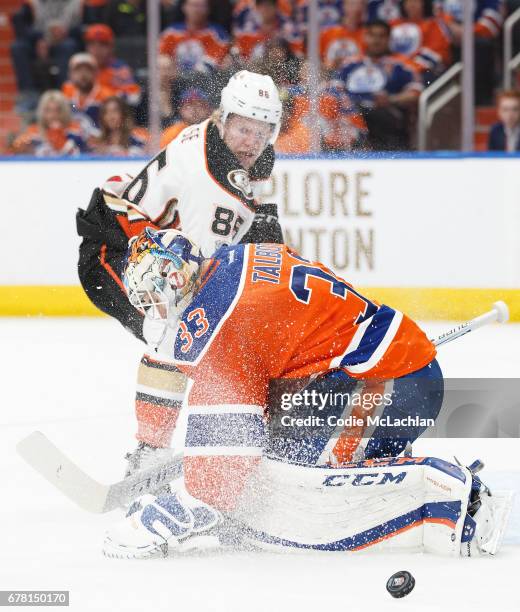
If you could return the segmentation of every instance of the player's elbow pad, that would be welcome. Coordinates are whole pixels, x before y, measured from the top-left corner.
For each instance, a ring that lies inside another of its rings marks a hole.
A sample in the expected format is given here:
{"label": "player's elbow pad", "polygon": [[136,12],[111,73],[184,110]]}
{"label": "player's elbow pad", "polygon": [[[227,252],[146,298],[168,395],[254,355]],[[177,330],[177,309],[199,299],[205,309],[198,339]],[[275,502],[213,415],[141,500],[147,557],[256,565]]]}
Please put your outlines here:
{"label": "player's elbow pad", "polygon": [[241,243],[271,243],[284,244],[283,232],[278,219],[277,205],[273,203],[259,205],[252,224],[250,228],[241,241]]}

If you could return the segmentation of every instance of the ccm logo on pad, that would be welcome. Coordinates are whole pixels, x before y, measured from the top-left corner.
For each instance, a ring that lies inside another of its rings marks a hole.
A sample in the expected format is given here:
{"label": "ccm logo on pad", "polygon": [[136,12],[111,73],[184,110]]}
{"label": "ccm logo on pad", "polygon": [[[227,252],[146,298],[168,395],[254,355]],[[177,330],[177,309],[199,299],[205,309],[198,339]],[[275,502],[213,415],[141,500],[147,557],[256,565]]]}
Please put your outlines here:
{"label": "ccm logo on pad", "polygon": [[326,477],[322,484],[324,486],[334,487],[343,486],[347,484],[354,486],[383,485],[389,483],[401,483],[405,478],[408,472],[401,472],[396,474],[389,472],[362,474],[349,474],[333,475]]}

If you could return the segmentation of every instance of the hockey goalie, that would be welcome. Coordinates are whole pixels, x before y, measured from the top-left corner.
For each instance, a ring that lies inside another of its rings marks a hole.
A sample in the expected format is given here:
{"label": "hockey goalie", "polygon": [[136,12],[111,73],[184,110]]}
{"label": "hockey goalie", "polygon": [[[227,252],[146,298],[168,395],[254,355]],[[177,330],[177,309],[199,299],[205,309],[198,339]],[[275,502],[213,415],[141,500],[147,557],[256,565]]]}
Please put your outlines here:
{"label": "hockey goalie", "polygon": [[[397,310],[368,299],[320,263],[309,262],[283,244],[246,244],[220,247],[211,258],[204,258],[199,247],[180,231],[147,229],[130,241],[123,277],[130,303],[143,314],[164,326],[152,350],[171,360],[192,381],[187,400],[187,427],[181,477],[155,495],[146,494],[132,504],[125,518],[108,530],[103,547],[107,557],[143,558],[211,546],[246,546],[341,551],[372,549],[424,550],[452,556],[496,553],[507,518],[507,504],[489,493],[477,475],[479,461],[468,468],[430,457],[411,457],[410,446],[438,416],[443,398],[443,379],[433,344],[409,317]],[[282,385],[284,404],[277,428],[272,425],[277,416],[270,391],[272,380]],[[316,426],[302,436],[298,426],[298,413]],[[338,396],[363,400],[345,405],[335,401]],[[310,405],[302,406],[302,398],[311,398]]]}

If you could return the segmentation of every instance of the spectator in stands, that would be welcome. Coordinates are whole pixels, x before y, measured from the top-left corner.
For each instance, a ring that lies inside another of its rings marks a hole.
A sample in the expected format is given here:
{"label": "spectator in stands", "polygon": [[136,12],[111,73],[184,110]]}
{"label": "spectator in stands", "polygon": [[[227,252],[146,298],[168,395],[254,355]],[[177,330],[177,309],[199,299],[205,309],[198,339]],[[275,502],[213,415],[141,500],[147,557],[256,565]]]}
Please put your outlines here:
{"label": "spectator in stands", "polygon": [[295,98],[286,93],[283,102],[283,109],[281,126],[279,135],[274,146],[276,153],[291,155],[308,153],[311,149],[312,138],[311,134],[311,130],[305,117],[300,116],[296,119],[294,115],[295,107]]}
{"label": "spectator in stands", "polygon": [[348,151],[365,146],[366,142],[367,129],[364,121],[357,108],[349,102],[348,97],[340,94],[329,86],[328,82],[321,77],[318,95],[318,123],[311,123],[313,119],[310,114],[310,101],[313,96],[309,94],[309,66],[306,62],[301,65],[300,74],[297,85],[281,90],[284,101],[284,122],[280,142],[277,141],[276,148],[279,152],[288,154],[301,153],[307,152],[310,148],[312,138],[311,131],[318,131],[320,147],[326,151]]}
{"label": "spectator in stands", "polygon": [[[319,145],[322,151],[331,152],[344,152],[366,148],[367,134],[366,125],[362,117],[355,109],[351,109],[351,113],[344,113],[344,100],[340,101],[336,96],[331,93],[323,92],[319,99],[318,114]],[[309,105],[308,98],[304,101],[289,96],[284,102],[284,107],[281,130],[275,146],[275,152],[283,154],[301,154],[310,152],[312,140],[312,130],[316,130],[316,125],[310,125]]]}
{"label": "spectator in stands", "polygon": [[441,74],[451,62],[451,43],[449,33],[444,23],[439,19],[433,18],[431,0],[402,0],[402,7],[403,18],[390,22],[392,27],[390,45],[391,52],[403,54],[413,61],[424,76],[425,84],[433,81],[435,77]]}
{"label": "spectator in stands", "polygon": [[[341,22],[343,0],[318,0],[318,12],[320,29],[329,26],[337,25]],[[308,10],[309,0],[294,0],[294,5],[293,18],[297,29],[300,36],[305,37],[307,33],[307,27],[309,18],[309,14]]]}
{"label": "spectator in stands", "polygon": [[[256,9],[256,0],[237,0],[233,7],[231,31],[234,37],[240,34],[257,31],[262,23],[262,18]],[[281,15],[282,19],[287,20],[291,19],[292,13],[292,7],[291,0],[275,0],[276,10],[277,14]]]}
{"label": "spectator in stands", "polygon": [[102,102],[109,97],[114,95],[114,91],[103,86],[97,80],[97,63],[94,57],[87,53],[78,53],[71,57],[69,64],[69,81],[63,84],[62,91],[65,96],[71,103],[76,119],[81,122],[86,126],[99,127],[99,110]]}
{"label": "spectator in stands", "polygon": [[210,116],[212,109],[209,98],[206,93],[199,88],[190,88],[181,95],[178,114],[180,119],[164,130],[161,136],[160,145],[161,149],[165,148],[181,131],[190,125],[196,124],[202,122]]}
{"label": "spectator in stands", "polygon": [[274,38],[264,43],[262,55],[247,68],[253,71],[271,76],[279,88],[286,88],[298,83],[301,61],[293,52],[289,43],[284,38]]}
{"label": "spectator in stands", "polygon": [[160,54],[171,61],[177,71],[194,71],[207,72],[219,67],[226,56],[229,48],[229,38],[224,30],[208,21],[209,9],[208,0],[186,0],[183,6],[184,22],[175,24],[166,29],[163,33],[160,40]]}
{"label": "spectator in stands", "polygon": [[[501,33],[503,22],[504,0],[472,0],[474,11],[475,57],[475,75],[476,101],[480,106],[492,103],[495,82],[495,51],[498,37]],[[434,10],[436,15],[444,21],[450,32],[454,48],[454,59],[458,60],[461,56],[461,45],[463,30],[463,0],[434,0]]]}
{"label": "spectator in stands", "polygon": [[[209,8],[209,14],[208,21],[221,27],[229,34],[232,30],[231,26],[233,18],[233,14],[237,6],[245,2],[252,2],[255,0],[208,0]],[[170,12],[171,18],[167,21],[167,25],[178,22],[184,21],[183,6],[186,0],[161,0],[161,4],[163,8],[166,3],[174,6]],[[290,2],[293,0],[282,0],[281,1]]]}
{"label": "spectator in stands", "polygon": [[341,24],[325,28],[320,35],[320,51],[322,62],[327,69],[336,69],[347,60],[362,53],[364,46],[364,31],[363,26],[366,18],[367,0],[344,0],[343,5],[343,15]]}
{"label": "spectator in stands", "polygon": [[500,94],[498,98],[497,110],[498,116],[500,121],[492,126],[489,136],[488,147],[489,151],[498,151],[515,152],[520,151],[520,93],[516,91],[505,91]]}
{"label": "spectator in stands", "polygon": [[292,53],[300,55],[303,53],[303,39],[296,35],[291,21],[279,10],[277,0],[256,0],[254,8],[255,21],[251,20],[247,29],[234,31],[234,45],[233,49],[238,55],[242,63],[259,60],[264,54],[266,44],[274,40],[283,39],[290,45]]}
{"label": "spectator in stands", "polygon": [[104,24],[93,24],[87,28],[84,34],[84,38],[87,52],[95,58],[98,66],[97,81],[100,86],[110,89],[117,95],[122,96],[130,106],[134,107],[139,104],[141,96],[141,89],[135,80],[131,68],[121,60],[114,56],[114,34],[110,27]]}
{"label": "spectator in stands", "polygon": [[381,20],[389,22],[398,18],[402,17],[400,6],[401,7],[402,0],[368,0],[368,8],[367,21]]}
{"label": "spectator in stands", "polygon": [[37,123],[29,126],[13,143],[14,153],[34,155],[40,157],[77,155],[87,151],[86,139],[79,124],[73,121],[70,105],[61,92],[56,90],[49,90],[42,95],[38,104],[36,115]]}
{"label": "spectator in stands", "polygon": [[100,108],[99,117],[100,136],[96,139],[93,149],[96,154],[107,156],[140,156],[145,155],[148,136],[144,128],[135,128],[131,109],[125,101],[117,96],[112,96],[103,101]]}
{"label": "spectator in stands", "polygon": [[186,0],[183,6],[184,22],[172,25],[163,32],[159,44],[159,60],[161,111],[164,117],[172,115],[171,98],[171,90],[174,80],[180,76],[186,77],[194,73],[210,74],[222,66],[229,50],[229,39],[227,33],[220,27],[208,22],[209,10],[208,0]]}
{"label": "spectator in stands", "polygon": [[343,152],[368,148],[368,131],[366,123],[356,106],[345,97],[340,98],[332,92],[325,91],[320,98],[319,105],[322,150],[330,152]]}
{"label": "spectator in stands", "polygon": [[22,110],[33,108],[38,96],[38,92],[50,85],[59,88],[66,78],[68,61],[79,47],[73,37],[73,29],[80,25],[82,7],[81,0],[26,0],[12,18],[16,38],[10,48],[19,91]]}
{"label": "spectator in stands", "polygon": [[385,21],[374,21],[367,25],[365,33],[365,54],[346,62],[338,72],[336,86],[348,94],[350,100],[360,106],[369,130],[369,142],[372,148],[384,150],[401,149],[406,148],[407,144],[408,111],[416,106],[418,96],[423,88],[418,72],[413,64],[403,57],[394,55],[389,50],[390,27]]}
{"label": "spectator in stands", "polygon": [[[233,6],[232,21],[232,32],[235,37],[240,33],[255,32],[260,26],[262,21],[261,17],[256,9],[256,0],[237,0]],[[292,5],[292,0],[276,0],[276,7],[277,13],[285,21],[291,20],[293,8]]]}
{"label": "spectator in stands", "polygon": [[[474,32],[477,37],[488,39],[498,37],[501,31],[503,20],[503,14],[504,4],[503,0],[475,0],[473,3],[475,7],[474,12]],[[454,43],[460,45],[462,39],[463,29],[463,0],[434,0],[434,5],[435,13],[445,21],[452,34]]]}

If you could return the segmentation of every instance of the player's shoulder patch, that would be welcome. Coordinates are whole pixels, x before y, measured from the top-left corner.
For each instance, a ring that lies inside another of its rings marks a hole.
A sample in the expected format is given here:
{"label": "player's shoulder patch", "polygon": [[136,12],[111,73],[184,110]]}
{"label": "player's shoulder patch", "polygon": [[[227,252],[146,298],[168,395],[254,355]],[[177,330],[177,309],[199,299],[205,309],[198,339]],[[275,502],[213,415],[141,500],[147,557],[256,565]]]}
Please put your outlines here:
{"label": "player's shoulder patch", "polygon": [[178,328],[173,348],[173,359],[183,364],[196,365],[202,358],[226,321],[232,313],[240,298],[244,287],[247,269],[248,251],[247,245],[222,246],[214,255],[211,266],[207,273],[207,279],[189,306],[184,312]]}
{"label": "player's shoulder patch", "polygon": [[248,173],[243,169],[235,169],[228,172],[227,179],[232,186],[236,189],[240,191],[248,200],[253,198],[254,196],[253,190],[251,184]]}

